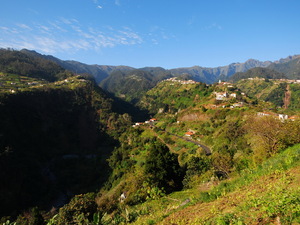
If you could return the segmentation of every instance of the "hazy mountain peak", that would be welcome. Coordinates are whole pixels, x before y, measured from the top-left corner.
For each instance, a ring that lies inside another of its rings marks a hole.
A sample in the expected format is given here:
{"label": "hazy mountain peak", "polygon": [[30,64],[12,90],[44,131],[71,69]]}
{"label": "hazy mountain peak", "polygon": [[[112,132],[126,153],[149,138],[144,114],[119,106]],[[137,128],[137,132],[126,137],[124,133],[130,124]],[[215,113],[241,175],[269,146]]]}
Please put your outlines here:
{"label": "hazy mountain peak", "polygon": [[285,58],[282,58],[276,61],[273,62],[277,64],[281,63],[285,63],[295,59],[300,58],[300,55],[292,55],[294,56],[289,56]]}

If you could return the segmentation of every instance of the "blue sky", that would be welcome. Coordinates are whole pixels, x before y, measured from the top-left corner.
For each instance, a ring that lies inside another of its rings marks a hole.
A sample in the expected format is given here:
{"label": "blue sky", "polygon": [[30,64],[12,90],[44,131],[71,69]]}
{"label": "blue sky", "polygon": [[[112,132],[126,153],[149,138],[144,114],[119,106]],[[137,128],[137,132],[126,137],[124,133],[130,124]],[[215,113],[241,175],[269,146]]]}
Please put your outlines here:
{"label": "blue sky", "polygon": [[0,11],[0,47],[19,49],[26,48],[43,54],[52,55],[64,60],[74,60],[89,64],[110,65],[126,65],[138,68],[148,66],[159,66],[167,68],[187,67],[197,65],[205,67],[214,67],[227,65],[234,62],[243,62],[251,58],[262,60],[275,60],[296,54],[300,54],[300,0],[149,0],[28,0],[2,0]]}

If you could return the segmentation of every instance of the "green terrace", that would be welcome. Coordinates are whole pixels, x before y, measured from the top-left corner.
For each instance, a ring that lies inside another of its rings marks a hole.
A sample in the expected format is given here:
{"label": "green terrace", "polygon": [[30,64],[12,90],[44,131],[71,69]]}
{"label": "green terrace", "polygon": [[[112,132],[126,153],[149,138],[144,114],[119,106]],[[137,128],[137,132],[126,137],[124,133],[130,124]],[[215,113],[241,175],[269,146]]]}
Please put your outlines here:
{"label": "green terrace", "polygon": [[14,74],[0,73],[0,93],[14,93],[22,91],[28,91],[39,88],[44,88],[46,87],[51,88],[55,88],[66,87],[72,89],[76,88],[84,83],[88,82],[88,81],[84,79],[79,79],[82,77],[78,76],[70,77],[69,78],[64,80],[51,83],[43,79],[38,79],[25,76],[22,76]]}
{"label": "green terrace", "polygon": [[10,93],[14,93],[17,91],[27,89],[34,86],[42,86],[48,83],[47,81],[41,79],[37,79],[25,76],[22,76],[14,74],[0,73],[0,93],[4,93],[8,92]]}

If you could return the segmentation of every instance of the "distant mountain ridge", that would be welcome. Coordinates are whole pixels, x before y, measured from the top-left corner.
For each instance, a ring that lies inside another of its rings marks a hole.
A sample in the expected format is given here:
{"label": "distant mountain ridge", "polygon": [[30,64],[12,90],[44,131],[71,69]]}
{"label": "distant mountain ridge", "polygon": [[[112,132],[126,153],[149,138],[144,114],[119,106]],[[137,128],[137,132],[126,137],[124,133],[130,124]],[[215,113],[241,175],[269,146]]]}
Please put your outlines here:
{"label": "distant mountain ridge", "polygon": [[260,67],[281,67],[277,65],[284,63],[288,63],[291,61],[300,59],[300,55],[290,56],[278,60],[273,62],[269,61],[264,61],[264,62],[254,59],[250,59],[243,63],[232,63],[228,65],[224,66],[214,67],[213,68],[197,66],[190,67],[176,68],[168,70],[161,67],[153,67],[135,68],[127,66],[120,66],[98,65],[99,64],[90,65],[75,61],[71,60],[62,60],[52,56],[48,55],[43,55],[34,51],[24,49],[20,51],[27,54],[34,54],[37,56],[43,57],[54,61],[64,68],[68,70],[72,71],[76,73],[87,73],[92,75],[95,79],[97,83],[99,83],[106,78],[111,74],[116,71],[126,72],[138,69],[144,71],[154,74],[157,72],[161,72],[163,71],[168,72],[175,76],[189,75],[190,78],[196,81],[207,83],[213,83],[221,79],[227,79],[234,74],[238,72],[245,72],[251,68]]}
{"label": "distant mountain ridge", "polygon": [[98,65],[90,65],[82,63],[77,61],[71,60],[62,60],[50,55],[43,55],[35,51],[24,49],[20,51],[26,54],[27,54],[44,58],[53,61],[65,69],[69,70],[75,73],[86,73],[92,75],[95,79],[96,82],[99,83],[104,79],[109,76],[112,72],[117,71],[129,71],[134,69],[133,67],[123,66],[118,66]]}
{"label": "distant mountain ridge", "polygon": [[269,66],[272,62],[268,61],[262,62],[258,60],[250,59],[243,63],[233,63],[229,65],[212,68],[202,67],[198,66],[182,68],[173,69],[171,70],[174,75],[179,75],[183,73],[186,73],[191,75],[195,81],[198,81],[206,83],[213,83],[217,81],[219,79],[225,79],[229,77],[238,72],[244,72],[248,70],[249,69],[256,67],[265,67]]}
{"label": "distant mountain ridge", "polygon": [[249,70],[245,72],[238,72],[233,75],[229,78],[231,82],[236,82],[242,79],[252,78],[256,78],[256,77],[260,78],[271,79],[287,79],[287,77],[283,74],[285,73],[278,72],[274,70],[268,68],[256,67]]}
{"label": "distant mountain ridge", "polygon": [[300,55],[293,55],[295,56],[290,56],[284,59],[282,59],[271,64],[268,68],[279,72],[284,74],[290,79],[300,79]]}

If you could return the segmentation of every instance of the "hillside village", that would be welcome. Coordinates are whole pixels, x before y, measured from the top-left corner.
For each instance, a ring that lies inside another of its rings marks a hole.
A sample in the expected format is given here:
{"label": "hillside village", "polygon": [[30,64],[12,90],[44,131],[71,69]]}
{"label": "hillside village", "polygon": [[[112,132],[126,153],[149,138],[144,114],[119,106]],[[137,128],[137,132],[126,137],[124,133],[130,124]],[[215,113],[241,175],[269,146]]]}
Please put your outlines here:
{"label": "hillside village", "polygon": [[[254,78],[247,78],[247,80],[259,80],[264,81],[269,80],[277,82],[283,82],[291,84],[296,83],[296,84],[300,84],[300,80],[296,79],[292,80],[293,79],[269,79],[256,77]],[[241,79],[244,80],[246,79]]]}

